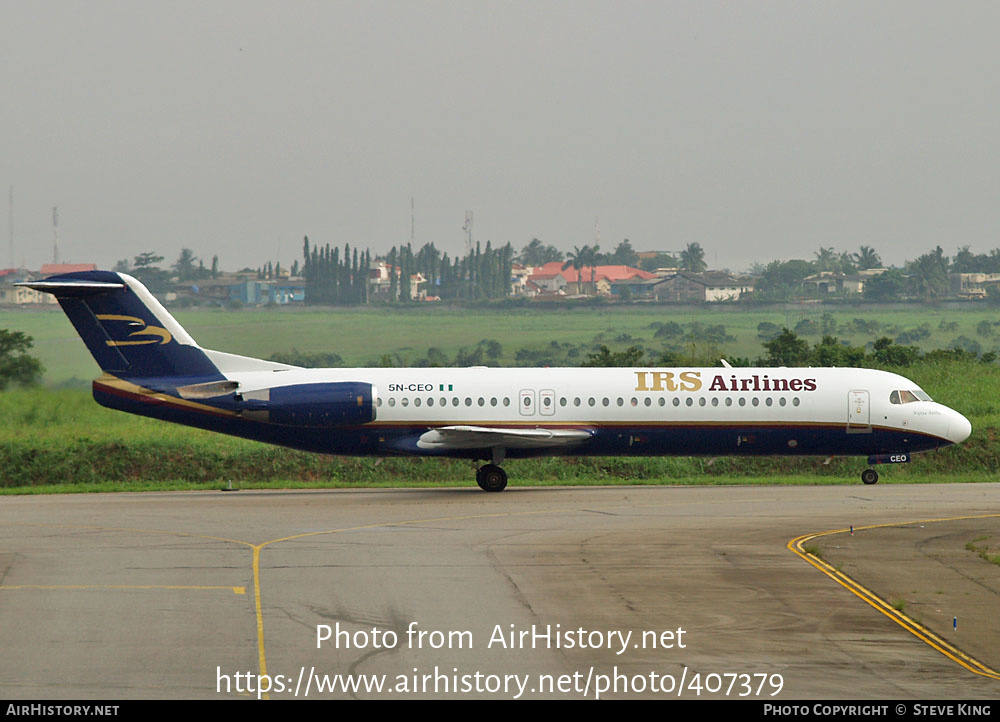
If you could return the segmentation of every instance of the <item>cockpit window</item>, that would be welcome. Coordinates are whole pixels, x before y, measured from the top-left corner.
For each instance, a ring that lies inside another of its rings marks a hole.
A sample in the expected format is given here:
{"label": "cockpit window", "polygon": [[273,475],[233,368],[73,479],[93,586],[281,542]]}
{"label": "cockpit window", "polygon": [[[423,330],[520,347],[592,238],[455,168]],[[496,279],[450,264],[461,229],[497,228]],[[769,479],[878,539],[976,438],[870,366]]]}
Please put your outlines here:
{"label": "cockpit window", "polygon": [[912,390],[895,390],[890,393],[890,404],[905,404],[920,401],[932,401],[931,397],[921,390],[916,389]]}

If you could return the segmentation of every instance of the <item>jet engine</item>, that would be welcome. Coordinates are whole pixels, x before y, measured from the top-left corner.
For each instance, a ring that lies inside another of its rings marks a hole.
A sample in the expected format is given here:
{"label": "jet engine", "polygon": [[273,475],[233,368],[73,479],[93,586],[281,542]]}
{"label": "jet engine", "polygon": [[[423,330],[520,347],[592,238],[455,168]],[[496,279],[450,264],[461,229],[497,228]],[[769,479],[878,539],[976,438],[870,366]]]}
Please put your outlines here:
{"label": "jet engine", "polygon": [[376,392],[372,384],[360,382],[327,382],[290,385],[237,394],[238,407],[246,418],[282,425],[316,427],[354,426],[374,421],[376,417]]}

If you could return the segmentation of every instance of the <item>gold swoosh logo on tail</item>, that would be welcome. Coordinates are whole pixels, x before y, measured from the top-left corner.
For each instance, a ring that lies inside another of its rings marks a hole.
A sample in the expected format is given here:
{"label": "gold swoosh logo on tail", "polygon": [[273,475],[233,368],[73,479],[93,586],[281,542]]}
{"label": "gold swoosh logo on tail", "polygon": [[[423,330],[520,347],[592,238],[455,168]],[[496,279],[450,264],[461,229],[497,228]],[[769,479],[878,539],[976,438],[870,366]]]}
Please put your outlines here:
{"label": "gold swoosh logo on tail", "polygon": [[162,345],[168,343],[172,340],[172,335],[164,328],[156,326],[147,326],[141,318],[129,316],[110,314],[100,314],[95,317],[101,321],[124,321],[134,325],[142,325],[142,328],[129,334],[129,338],[140,336],[153,336],[157,338],[151,338],[135,340],[107,340],[106,345],[111,346],[124,346],[158,344]]}

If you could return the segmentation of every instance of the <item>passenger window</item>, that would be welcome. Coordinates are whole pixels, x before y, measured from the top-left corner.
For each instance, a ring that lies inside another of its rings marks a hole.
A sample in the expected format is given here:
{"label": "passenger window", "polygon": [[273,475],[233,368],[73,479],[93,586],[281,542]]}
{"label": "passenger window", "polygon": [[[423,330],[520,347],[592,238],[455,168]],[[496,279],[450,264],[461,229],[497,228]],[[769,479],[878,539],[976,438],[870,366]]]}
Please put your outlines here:
{"label": "passenger window", "polygon": [[490,401],[490,405],[493,407],[497,407],[498,402],[496,397],[491,397]]}
{"label": "passenger window", "polygon": [[744,407],[746,404],[746,398],[744,397],[740,397],[739,400],[739,406]]}
{"label": "passenger window", "polygon": [[699,406],[704,407],[706,404],[706,400],[704,397],[700,397],[699,400]]}
{"label": "passenger window", "polygon": [[644,400],[644,404],[648,407],[651,406],[651,402],[652,402],[651,398],[647,396]]}
{"label": "passenger window", "polygon": [[659,399],[659,406],[663,407],[664,405],[665,407],[665,398],[661,396]]}
{"label": "passenger window", "polygon": [[389,398],[388,403],[388,404],[390,407],[394,407],[396,402],[396,399],[394,398]]}
{"label": "passenger window", "polygon": [[672,401],[673,405],[676,407],[680,405],[680,401],[679,397],[674,397]]}
{"label": "passenger window", "polygon": [[581,404],[581,400],[579,397],[575,397],[573,402],[574,406],[579,407]]}
{"label": "passenger window", "polygon": [[509,397],[504,397],[503,400],[503,404],[506,408],[507,407],[510,405],[510,401]]}
{"label": "passenger window", "polygon": [[421,399],[418,397],[414,399],[414,406],[418,407],[421,406]]}
{"label": "passenger window", "polygon": [[800,405],[800,401],[798,397],[794,397],[792,400],[792,404],[797,407]]}
{"label": "passenger window", "polygon": [[401,400],[401,404],[405,407],[408,406],[409,401],[407,397],[403,397]]}

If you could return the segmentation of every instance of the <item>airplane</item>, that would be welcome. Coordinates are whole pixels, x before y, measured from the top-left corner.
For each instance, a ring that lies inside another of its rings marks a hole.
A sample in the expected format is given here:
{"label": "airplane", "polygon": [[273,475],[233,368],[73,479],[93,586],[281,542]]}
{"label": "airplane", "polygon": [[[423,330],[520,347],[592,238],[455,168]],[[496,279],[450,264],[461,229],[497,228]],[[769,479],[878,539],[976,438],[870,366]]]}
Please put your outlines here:
{"label": "airplane", "polygon": [[[971,435],[971,423],[958,412],[934,401],[913,382],[895,373],[861,368],[584,368],[303,368],[201,348],[140,281],[124,273],[85,270],[17,284],[54,294],[103,372],[93,383],[93,398],[104,407],[312,452],[347,455],[460,457],[478,464],[475,480],[484,491],[500,492],[508,485],[503,460],[548,455],[652,456],[656,455],[755,456],[760,455],[867,456],[869,465],[910,462],[912,454],[960,443]],[[860,475],[864,484],[876,484],[879,473],[869,467]]]}

